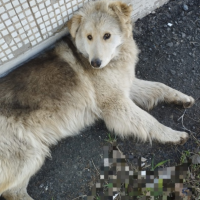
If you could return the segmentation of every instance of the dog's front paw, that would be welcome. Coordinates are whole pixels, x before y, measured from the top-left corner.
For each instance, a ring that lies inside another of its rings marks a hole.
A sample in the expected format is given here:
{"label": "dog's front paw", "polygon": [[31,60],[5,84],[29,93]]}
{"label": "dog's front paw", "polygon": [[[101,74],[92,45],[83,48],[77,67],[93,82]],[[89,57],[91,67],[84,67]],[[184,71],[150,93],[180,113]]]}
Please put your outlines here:
{"label": "dog's front paw", "polygon": [[195,102],[194,98],[193,98],[190,96],[189,95],[187,99],[184,103],[183,101],[183,107],[186,108],[190,108],[192,105],[193,107],[193,105]]}
{"label": "dog's front paw", "polygon": [[179,134],[177,136],[180,138],[178,139],[179,141],[174,142],[174,144],[183,145],[186,143],[189,138],[189,137],[188,133],[184,132],[179,132]]}

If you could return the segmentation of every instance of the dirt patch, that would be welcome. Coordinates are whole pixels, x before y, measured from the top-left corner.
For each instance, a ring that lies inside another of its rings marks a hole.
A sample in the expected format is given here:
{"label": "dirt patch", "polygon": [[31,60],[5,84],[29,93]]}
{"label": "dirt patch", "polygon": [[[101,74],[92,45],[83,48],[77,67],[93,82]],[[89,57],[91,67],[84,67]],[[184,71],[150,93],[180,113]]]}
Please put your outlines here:
{"label": "dirt patch", "polygon": [[[196,104],[190,109],[186,110],[183,120],[184,126],[189,130],[191,130],[196,138],[200,140],[200,55],[200,0],[194,0],[186,1],[180,0],[172,1],[160,8],[154,13],[136,22],[134,37],[141,51],[140,56],[140,60],[137,66],[136,71],[137,77],[141,79],[161,82],[196,98]],[[108,138],[108,132],[103,122],[99,122],[94,126],[85,130],[79,135],[73,138],[68,138],[59,143],[58,145],[52,148],[52,158],[46,160],[45,164],[42,168],[31,180],[28,189],[29,194],[35,199],[46,200],[71,200],[79,196],[87,195],[89,191],[89,187],[97,173],[96,168],[100,167],[103,151],[103,146],[109,144],[104,140]],[[131,138],[123,141],[118,138],[118,145],[124,155],[133,155],[133,158],[141,156],[150,161],[153,153],[155,156],[155,163],[170,159],[166,166],[172,166],[179,163],[182,151],[188,150],[192,151],[197,147],[192,136],[184,146],[176,146],[169,144],[164,145],[153,141],[152,147],[149,143],[142,143]],[[176,130],[182,130],[183,125],[181,120],[177,121],[185,111],[182,107],[171,105],[161,104],[154,109],[150,113],[162,123]],[[130,158],[129,163],[133,162]],[[86,200],[86,197],[81,198]]]}

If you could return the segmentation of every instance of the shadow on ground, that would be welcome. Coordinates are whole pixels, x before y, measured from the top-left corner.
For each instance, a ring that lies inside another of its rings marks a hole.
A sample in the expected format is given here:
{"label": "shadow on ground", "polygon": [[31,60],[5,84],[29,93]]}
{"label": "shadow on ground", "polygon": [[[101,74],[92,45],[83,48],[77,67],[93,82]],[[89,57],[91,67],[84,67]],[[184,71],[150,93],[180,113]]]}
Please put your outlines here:
{"label": "shadow on ground", "polygon": [[[134,37],[141,51],[140,56],[140,60],[137,66],[136,71],[137,77],[145,80],[158,81],[166,84],[187,94],[192,96],[197,100],[195,105],[190,109],[187,110],[183,121],[184,125],[187,129],[191,130],[196,138],[200,139],[200,98],[200,68],[200,0],[194,0],[186,1],[180,0],[172,1],[160,8],[154,13],[136,22]],[[79,135],[73,138],[68,138],[57,144],[59,145],[52,148],[52,158],[46,160],[45,164],[42,168],[31,180],[28,189],[29,194],[36,200],[71,200],[77,197],[88,194],[92,181],[96,175],[96,168],[100,167],[103,151],[102,147],[108,143],[104,140],[108,138],[108,132],[103,122],[99,122],[94,126],[85,130]],[[155,154],[155,163],[165,160],[170,159],[170,161],[167,165],[174,165],[179,163],[181,152],[185,150],[191,150],[197,147],[191,136],[189,140],[184,146],[176,146],[169,144],[163,145],[153,141],[152,147],[149,143],[143,143],[136,141],[131,137],[123,141],[118,138],[118,146],[125,155],[141,156],[150,160],[152,154]],[[183,108],[172,105],[161,104],[154,109],[150,113],[162,123],[174,129],[179,130],[183,129],[182,122],[177,120],[184,112]],[[188,5],[183,8],[184,4]]]}

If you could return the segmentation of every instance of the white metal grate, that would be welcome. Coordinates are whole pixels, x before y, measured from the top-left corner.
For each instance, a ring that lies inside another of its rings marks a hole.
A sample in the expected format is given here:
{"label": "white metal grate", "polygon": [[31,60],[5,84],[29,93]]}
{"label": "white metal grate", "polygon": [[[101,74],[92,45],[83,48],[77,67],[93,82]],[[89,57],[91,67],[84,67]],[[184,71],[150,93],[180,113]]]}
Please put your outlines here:
{"label": "white metal grate", "polygon": [[78,10],[78,8],[82,7],[84,3],[90,0],[0,0],[0,65],[5,63],[17,57],[23,53],[30,49],[52,36],[70,19],[74,12]]}

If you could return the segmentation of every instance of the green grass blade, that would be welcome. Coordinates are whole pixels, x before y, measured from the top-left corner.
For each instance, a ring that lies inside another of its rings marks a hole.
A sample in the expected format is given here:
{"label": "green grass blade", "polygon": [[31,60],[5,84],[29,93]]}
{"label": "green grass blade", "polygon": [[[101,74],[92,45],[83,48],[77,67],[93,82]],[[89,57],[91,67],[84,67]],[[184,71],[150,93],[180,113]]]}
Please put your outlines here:
{"label": "green grass blade", "polygon": [[153,170],[160,166],[161,166],[170,160],[166,160],[164,161],[163,161],[157,164],[153,169]]}

